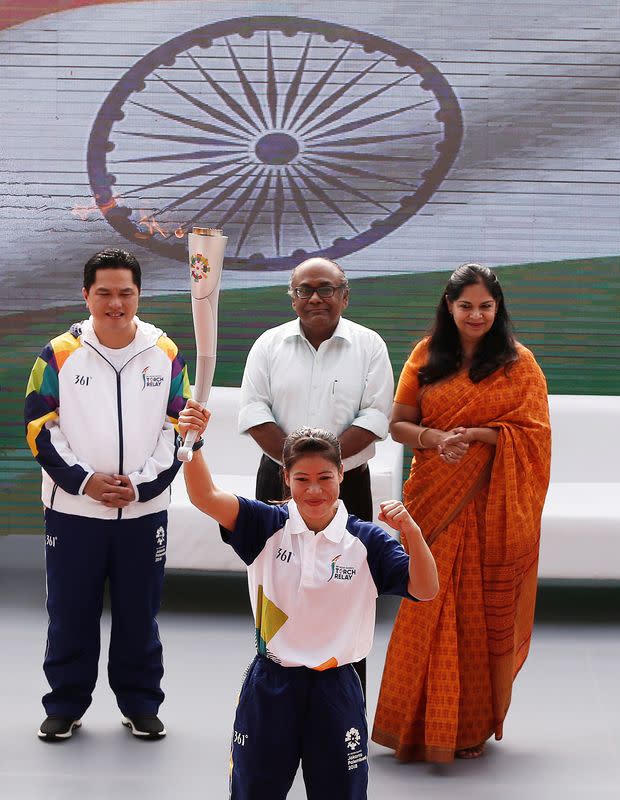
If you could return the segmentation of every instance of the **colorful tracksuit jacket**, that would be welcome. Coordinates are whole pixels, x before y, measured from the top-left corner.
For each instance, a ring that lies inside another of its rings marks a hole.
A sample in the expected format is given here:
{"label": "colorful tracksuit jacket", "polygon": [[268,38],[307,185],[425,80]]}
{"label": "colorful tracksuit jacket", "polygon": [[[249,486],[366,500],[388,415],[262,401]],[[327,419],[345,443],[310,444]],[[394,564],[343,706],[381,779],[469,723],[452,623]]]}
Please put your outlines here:
{"label": "colorful tracksuit jacket", "polygon": [[[131,519],[164,510],[169,504],[171,483],[180,465],[176,457],[179,441],[176,426],[180,412],[191,395],[185,363],[176,346],[161,330],[136,318],[137,332],[124,364],[118,371],[107,358],[94,332],[91,319],[73,325],[69,330],[48,343],[34,364],[26,390],[25,415],[27,441],[34,456],[42,468],[42,499],[45,506],[63,513],[106,519]],[[85,485],[94,472],[127,474],[135,490],[136,500],[123,509],[109,508],[84,494]]]}

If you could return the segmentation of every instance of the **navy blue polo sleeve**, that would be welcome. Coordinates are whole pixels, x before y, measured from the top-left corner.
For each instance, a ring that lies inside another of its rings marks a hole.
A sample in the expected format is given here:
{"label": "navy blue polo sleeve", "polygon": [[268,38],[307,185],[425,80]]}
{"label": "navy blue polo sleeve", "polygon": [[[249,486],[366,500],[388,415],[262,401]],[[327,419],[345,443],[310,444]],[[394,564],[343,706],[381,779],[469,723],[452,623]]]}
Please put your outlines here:
{"label": "navy blue polo sleeve", "polygon": [[230,531],[220,525],[221,539],[233,548],[246,565],[251,565],[263,549],[269,538],[283,527],[288,518],[288,507],[284,505],[270,505],[254,500],[238,496],[239,504],[239,512],[234,530]]}
{"label": "navy blue polo sleeve", "polygon": [[350,517],[347,527],[365,545],[367,552],[367,561],[371,574],[379,595],[384,594],[390,594],[416,600],[408,591],[409,575],[409,556],[399,542],[380,527],[375,524],[361,521],[354,517]]}

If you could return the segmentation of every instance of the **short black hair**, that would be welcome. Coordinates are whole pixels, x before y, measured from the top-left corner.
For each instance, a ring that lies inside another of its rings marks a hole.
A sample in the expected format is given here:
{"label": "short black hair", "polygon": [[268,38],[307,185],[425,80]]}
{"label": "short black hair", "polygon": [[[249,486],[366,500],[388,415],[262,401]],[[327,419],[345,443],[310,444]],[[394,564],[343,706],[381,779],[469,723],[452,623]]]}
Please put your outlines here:
{"label": "short black hair", "polygon": [[[321,257],[321,260],[328,264],[332,265],[341,273],[341,282],[340,287],[346,290],[349,290],[349,284],[348,279],[344,270],[338,263],[330,259],[324,258]],[[302,262],[292,269],[289,278],[288,289],[287,294],[293,297],[294,295],[292,286],[296,270],[307,262],[314,259],[306,259],[306,261]]]}
{"label": "short black hair", "polygon": [[99,269],[128,269],[131,271],[133,280],[139,291],[141,290],[141,269],[139,263],[133,254],[125,250],[117,248],[107,248],[92,256],[86,263],[84,267],[83,285],[84,289],[88,292],[96,280],[96,271]]}

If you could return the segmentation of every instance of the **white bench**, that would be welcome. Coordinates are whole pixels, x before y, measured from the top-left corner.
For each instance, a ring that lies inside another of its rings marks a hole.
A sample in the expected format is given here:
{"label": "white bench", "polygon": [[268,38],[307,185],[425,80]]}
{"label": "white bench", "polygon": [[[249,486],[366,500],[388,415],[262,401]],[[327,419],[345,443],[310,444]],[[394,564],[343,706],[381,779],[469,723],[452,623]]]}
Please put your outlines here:
{"label": "white bench", "polygon": [[539,576],[544,578],[620,580],[620,396],[606,396],[554,395],[549,397],[552,432],[552,453],[551,480],[543,512],[542,523]]}
{"label": "white bench", "polygon": [[[620,397],[580,396],[557,395],[549,397],[552,429],[552,458],[551,481],[543,513],[539,575],[543,578],[582,580],[620,580]],[[213,387],[209,405],[213,413],[205,444],[216,481],[224,489],[253,498],[260,450],[250,437],[237,434],[238,388]],[[217,524],[190,505],[181,472],[173,484],[172,502],[169,511],[168,567],[193,570],[234,571],[243,570],[243,565],[232,549],[221,541]],[[389,438],[377,444],[377,453],[370,463],[375,522],[379,501],[401,497],[403,447]]]}
{"label": "white bench", "polygon": [[[552,428],[552,458],[551,481],[543,513],[539,576],[544,579],[620,581],[620,396],[559,396],[549,397]],[[170,518],[167,566],[171,568],[219,571],[242,570],[243,566],[230,547],[222,544],[216,524],[192,506],[187,497],[183,477],[180,473],[174,481]],[[214,416],[207,435],[207,445],[217,481],[223,488],[252,497],[260,452],[251,437],[237,435],[238,389],[214,387],[210,403]],[[390,439],[377,444],[377,454],[370,464],[375,511],[380,500],[401,496],[403,449]],[[0,563],[6,567],[41,565],[43,553],[40,537],[24,534],[0,536]]]}
{"label": "white bench", "polygon": [[[239,388],[227,387],[212,387],[208,405],[212,415],[205,437],[204,449],[216,484],[226,490],[252,499],[255,495],[255,479],[262,451],[249,435],[240,435],[237,431],[237,420],[239,405]],[[168,539],[166,566],[173,569],[216,571],[242,571],[246,568],[232,548],[221,541],[218,525],[192,505],[188,498],[181,469],[172,485],[172,498],[169,510]],[[402,498],[403,446],[389,438],[376,444],[376,453],[369,463],[373,501],[374,520],[377,521],[379,503],[392,498]]]}

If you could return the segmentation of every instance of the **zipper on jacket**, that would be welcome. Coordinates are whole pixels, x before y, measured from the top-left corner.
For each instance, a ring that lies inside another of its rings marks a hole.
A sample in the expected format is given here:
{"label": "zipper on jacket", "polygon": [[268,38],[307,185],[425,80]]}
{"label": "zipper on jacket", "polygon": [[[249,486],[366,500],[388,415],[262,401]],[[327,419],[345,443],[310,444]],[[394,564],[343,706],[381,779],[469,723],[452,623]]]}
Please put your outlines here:
{"label": "zipper on jacket", "polygon": [[[123,431],[122,402],[121,375],[122,371],[126,368],[128,364],[140,355],[153,347],[153,344],[134,354],[118,371],[115,370],[117,382],[117,410],[119,434],[119,475],[123,475],[124,448]],[[122,508],[118,508],[117,520],[122,519]]]}
{"label": "zipper on jacket", "polygon": [[[121,397],[121,376],[120,372],[116,372],[117,386],[117,409],[118,417],[119,439],[119,475],[123,475],[123,459],[124,455],[123,434],[122,406]],[[120,520],[122,517],[122,508],[118,509],[117,519]]]}
{"label": "zipper on jacket", "polygon": [[[119,475],[123,475],[123,460],[124,456],[123,443],[123,428],[122,411],[121,388],[121,373],[129,363],[146,351],[154,347],[154,344],[149,345],[136,353],[123,365],[120,371],[116,370],[113,364],[93,345],[89,342],[83,342],[102,358],[105,362],[109,364],[116,374],[117,394],[117,410],[119,437]],[[122,519],[122,508],[118,508],[117,520]]]}
{"label": "zipper on jacket", "polygon": [[54,484],[51,495],[50,504],[50,508],[53,509],[54,501],[57,489],[58,489],[58,483],[54,483]]}

